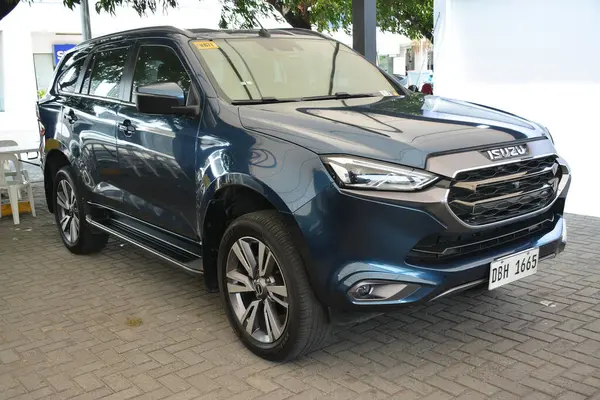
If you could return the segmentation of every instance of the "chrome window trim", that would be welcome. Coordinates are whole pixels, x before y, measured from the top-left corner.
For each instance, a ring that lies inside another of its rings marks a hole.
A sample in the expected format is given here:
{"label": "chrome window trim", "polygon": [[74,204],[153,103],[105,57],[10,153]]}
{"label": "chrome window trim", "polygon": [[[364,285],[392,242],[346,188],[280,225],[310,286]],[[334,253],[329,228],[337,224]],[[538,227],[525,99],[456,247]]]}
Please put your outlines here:
{"label": "chrome window trim", "polygon": [[102,101],[116,104],[120,105],[135,106],[135,103],[129,103],[118,99],[95,96],[87,94],[77,93],[60,93],[62,97],[63,96],[73,96],[87,99],[91,100]]}

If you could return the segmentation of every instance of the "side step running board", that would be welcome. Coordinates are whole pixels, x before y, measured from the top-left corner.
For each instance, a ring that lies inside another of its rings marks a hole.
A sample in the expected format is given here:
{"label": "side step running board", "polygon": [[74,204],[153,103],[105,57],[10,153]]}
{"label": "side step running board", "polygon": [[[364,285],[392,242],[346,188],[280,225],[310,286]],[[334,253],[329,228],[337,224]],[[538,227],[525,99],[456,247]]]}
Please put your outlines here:
{"label": "side step running board", "polygon": [[203,273],[202,260],[200,257],[190,257],[189,254],[183,254],[178,247],[170,245],[162,240],[159,242],[154,238],[139,231],[128,229],[110,219],[99,221],[93,219],[90,215],[86,215],[86,221],[92,226],[100,230],[127,242],[137,247],[153,254],[191,273],[198,274]]}

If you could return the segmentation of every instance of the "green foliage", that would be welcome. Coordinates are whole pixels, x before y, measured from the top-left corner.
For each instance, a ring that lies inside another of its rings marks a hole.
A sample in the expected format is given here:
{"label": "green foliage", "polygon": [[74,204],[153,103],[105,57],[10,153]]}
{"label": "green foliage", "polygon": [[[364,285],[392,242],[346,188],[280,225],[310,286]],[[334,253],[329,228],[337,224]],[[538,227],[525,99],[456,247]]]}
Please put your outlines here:
{"label": "green foliage", "polygon": [[45,89],[41,89],[37,91],[37,93],[38,99],[42,99],[46,94],[46,90]]}
{"label": "green foliage", "polygon": [[[283,18],[294,27],[310,28],[314,26],[317,30],[330,32],[338,30],[350,31],[352,23],[352,0],[222,0],[224,5],[220,27],[239,27],[244,28],[257,27],[252,16],[272,16]],[[424,37],[432,41],[433,23],[433,0],[377,0],[377,24],[382,30],[406,35],[412,39],[416,39]]]}
{"label": "green foliage", "polygon": [[[219,24],[221,28],[258,28],[255,17],[260,16],[274,17],[285,20],[292,26],[310,29],[315,26],[317,30],[330,32],[342,29],[349,33],[352,23],[352,0],[222,0],[223,10]],[[403,34],[413,39],[424,37],[432,41],[433,21],[433,0],[377,0],[377,23],[381,30]],[[177,0],[97,0],[94,5],[97,12],[104,11],[113,14],[118,6],[130,6],[140,14],[155,12],[158,8],[165,9],[177,6]],[[82,0],[63,0],[64,5],[71,9]],[[0,0],[0,6],[10,4],[14,7],[18,0]],[[0,20],[4,16],[0,11]],[[6,7],[6,13],[11,10]]]}

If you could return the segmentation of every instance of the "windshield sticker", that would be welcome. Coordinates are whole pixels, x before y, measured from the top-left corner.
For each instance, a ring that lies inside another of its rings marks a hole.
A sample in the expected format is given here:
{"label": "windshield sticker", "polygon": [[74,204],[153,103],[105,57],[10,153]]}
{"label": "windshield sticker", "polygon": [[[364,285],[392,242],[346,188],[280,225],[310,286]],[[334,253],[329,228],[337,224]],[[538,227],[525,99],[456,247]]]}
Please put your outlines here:
{"label": "windshield sticker", "polygon": [[193,42],[192,42],[198,50],[217,49],[219,48],[217,44],[212,41],[195,41]]}

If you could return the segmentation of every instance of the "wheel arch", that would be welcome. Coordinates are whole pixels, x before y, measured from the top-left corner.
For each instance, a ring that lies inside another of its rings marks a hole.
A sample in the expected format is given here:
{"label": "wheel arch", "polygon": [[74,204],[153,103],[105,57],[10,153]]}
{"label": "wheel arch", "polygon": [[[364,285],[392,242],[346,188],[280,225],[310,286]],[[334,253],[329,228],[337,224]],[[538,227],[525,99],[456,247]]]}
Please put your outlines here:
{"label": "wheel arch", "polygon": [[[274,210],[280,212],[284,217],[295,239],[302,243],[301,248],[307,249],[300,230],[290,210],[280,197],[271,190],[253,179],[242,179],[239,175],[236,180],[231,176],[213,184],[210,197],[205,195],[202,210],[200,222],[203,250],[203,261],[205,284],[210,291],[218,291],[217,270],[217,263],[219,246],[224,233],[231,222],[241,216],[252,212],[264,210]],[[302,250],[302,254],[307,256],[309,252]]]}
{"label": "wheel arch", "polygon": [[43,174],[44,172],[44,184],[45,196],[48,210],[52,213],[54,212],[53,197],[54,179],[59,169],[67,165],[71,165],[71,163],[66,155],[60,149],[51,149],[45,156]]}

